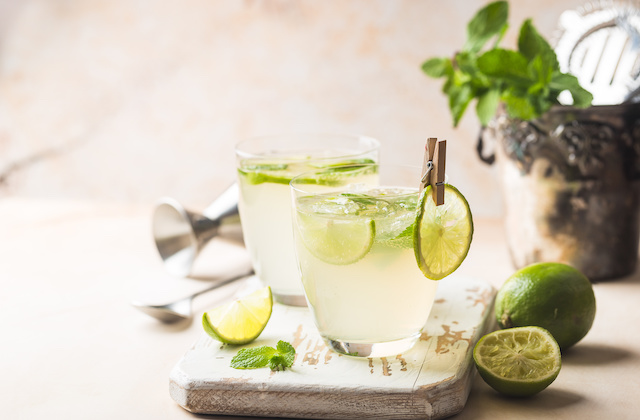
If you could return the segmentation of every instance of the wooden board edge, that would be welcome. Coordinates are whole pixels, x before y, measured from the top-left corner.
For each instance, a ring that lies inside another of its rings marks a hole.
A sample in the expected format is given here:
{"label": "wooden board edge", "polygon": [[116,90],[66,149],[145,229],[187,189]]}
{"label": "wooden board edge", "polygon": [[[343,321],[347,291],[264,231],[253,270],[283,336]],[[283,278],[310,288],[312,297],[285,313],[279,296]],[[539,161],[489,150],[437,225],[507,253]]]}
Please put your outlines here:
{"label": "wooden board edge", "polygon": [[484,335],[496,329],[497,325],[494,314],[494,310],[496,290],[491,286],[492,295],[491,299],[486,306],[484,311],[481,325],[483,328],[476,329],[469,343],[470,348],[466,357],[467,363],[462,364],[463,368],[452,377],[438,383],[421,388],[418,392],[425,401],[437,401],[437,404],[432,404],[431,415],[428,419],[435,420],[452,416],[463,411],[470,393],[473,380],[477,372],[475,364],[473,361],[473,349],[480,338]]}
{"label": "wooden board edge", "polygon": [[[179,405],[191,413],[210,415],[233,415],[240,416],[290,418],[316,418],[345,420],[368,418],[401,420],[406,419],[430,419],[430,405],[416,398],[415,393],[409,392],[390,392],[386,390],[370,391],[338,389],[334,391],[322,392],[293,390],[278,392],[254,390],[242,390],[207,388],[184,389],[173,379],[170,383],[170,394]],[[254,402],[260,400],[260,405]]]}

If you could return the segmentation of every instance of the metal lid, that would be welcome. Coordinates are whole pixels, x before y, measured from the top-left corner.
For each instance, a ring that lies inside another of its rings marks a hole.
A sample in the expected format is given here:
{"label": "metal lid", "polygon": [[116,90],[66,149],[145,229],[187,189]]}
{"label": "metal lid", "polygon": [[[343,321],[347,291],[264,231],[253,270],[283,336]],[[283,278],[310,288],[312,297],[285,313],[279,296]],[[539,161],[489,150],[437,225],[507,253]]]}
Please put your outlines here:
{"label": "metal lid", "polygon": [[[637,3],[602,1],[589,3],[577,10],[566,10],[560,18],[561,33],[556,43],[555,51],[562,71],[576,76],[583,87],[594,95],[593,105],[613,105],[625,102],[640,101],[640,11]],[[572,99],[568,92],[563,92],[559,99],[562,104],[571,105]]]}

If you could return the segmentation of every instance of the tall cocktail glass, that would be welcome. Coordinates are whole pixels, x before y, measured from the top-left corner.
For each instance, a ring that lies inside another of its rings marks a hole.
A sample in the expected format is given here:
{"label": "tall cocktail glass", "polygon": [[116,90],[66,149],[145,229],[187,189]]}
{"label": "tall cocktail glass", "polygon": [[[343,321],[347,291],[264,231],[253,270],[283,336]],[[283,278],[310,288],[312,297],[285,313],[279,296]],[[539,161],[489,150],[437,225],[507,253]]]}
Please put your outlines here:
{"label": "tall cocktail glass", "polygon": [[351,163],[378,162],[379,142],[371,137],[324,134],[303,134],[299,135],[269,136],[248,139],[239,143],[236,147],[237,169],[240,193],[239,209],[245,243],[248,249],[255,272],[265,285],[269,285],[276,300],[284,304],[302,306],[306,304],[295,260],[291,219],[292,215],[289,183],[294,176],[306,171]]}
{"label": "tall cocktail glass", "polygon": [[419,338],[428,318],[437,288],[437,282],[426,278],[418,266],[414,252],[413,229],[419,197],[418,188],[421,177],[421,168],[373,164],[331,168],[302,174],[292,180],[291,186],[294,209],[294,228],[297,259],[307,300],[319,332],[329,347],[336,352],[352,356],[379,357],[401,354],[411,348]]}

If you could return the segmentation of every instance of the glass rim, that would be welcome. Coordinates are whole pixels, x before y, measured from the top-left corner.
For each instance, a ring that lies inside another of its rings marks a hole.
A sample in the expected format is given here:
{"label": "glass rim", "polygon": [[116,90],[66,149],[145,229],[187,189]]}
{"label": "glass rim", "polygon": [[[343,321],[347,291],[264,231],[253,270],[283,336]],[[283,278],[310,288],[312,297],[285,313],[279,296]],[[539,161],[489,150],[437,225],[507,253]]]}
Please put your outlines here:
{"label": "glass rim", "polygon": [[[310,191],[299,186],[310,185],[308,182],[304,183],[296,183],[296,180],[311,178],[314,174],[318,174],[326,172],[330,173],[337,169],[356,168],[379,167],[381,166],[385,168],[390,167],[402,168],[412,170],[416,170],[416,173],[421,174],[422,170],[420,166],[407,164],[381,163],[377,162],[377,163],[358,163],[321,168],[304,172],[295,176],[289,183],[290,188],[296,192],[315,195],[322,194],[324,192]],[[404,194],[398,194],[398,196],[415,194],[419,189],[420,177],[417,177],[415,185],[416,191]]]}
{"label": "glass rim", "polygon": [[[249,137],[242,140],[236,143],[234,150],[237,156],[244,159],[249,159],[254,158],[258,159],[263,158],[270,158],[274,157],[263,154],[249,152],[242,149],[248,144],[271,139],[280,139],[301,137],[338,138],[370,142],[369,146],[360,151],[352,151],[347,153],[329,157],[324,157],[312,158],[309,160],[318,161],[341,159],[372,153],[379,150],[381,145],[380,141],[373,137],[365,135],[347,134],[343,134],[327,132],[303,132],[301,133],[291,133],[273,134]],[[318,143],[317,151],[325,150],[328,148]],[[285,157],[281,159],[287,160]]]}

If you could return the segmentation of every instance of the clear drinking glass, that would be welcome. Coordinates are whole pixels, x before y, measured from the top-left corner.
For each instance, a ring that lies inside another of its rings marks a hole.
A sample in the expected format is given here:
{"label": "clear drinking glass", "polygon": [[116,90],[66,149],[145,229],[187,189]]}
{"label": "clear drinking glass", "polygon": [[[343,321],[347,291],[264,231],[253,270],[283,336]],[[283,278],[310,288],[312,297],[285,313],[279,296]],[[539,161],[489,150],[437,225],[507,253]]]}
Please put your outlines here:
{"label": "clear drinking glass", "polygon": [[248,139],[239,143],[236,147],[237,169],[240,190],[239,209],[245,243],[249,252],[255,272],[265,285],[269,285],[276,300],[283,304],[305,306],[306,302],[296,264],[293,241],[291,201],[289,183],[294,176],[306,171],[351,163],[378,162],[379,142],[371,137],[324,134],[303,134],[299,135],[269,136]]}
{"label": "clear drinking glass", "polygon": [[421,168],[413,167],[370,164],[331,168],[302,174],[292,180],[291,187],[294,209],[294,228],[297,259],[307,300],[320,334],[331,349],[345,355],[365,357],[379,357],[395,355],[405,352],[417,342],[430,313],[438,282],[425,278],[416,261],[413,245],[413,228],[419,196],[418,188],[421,177]]}

